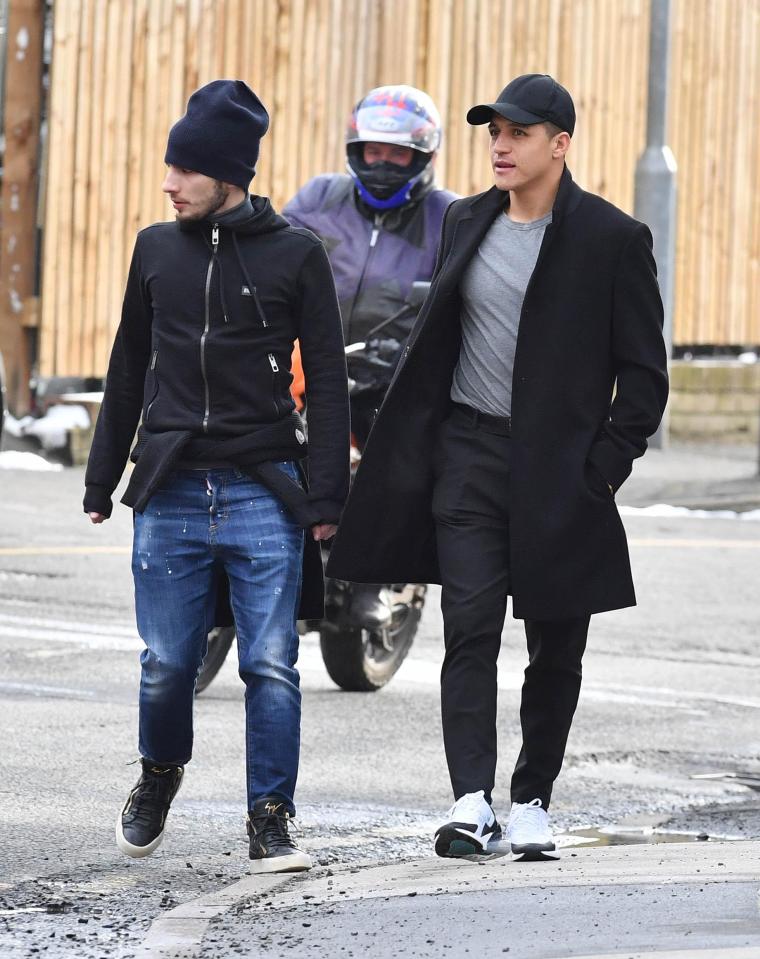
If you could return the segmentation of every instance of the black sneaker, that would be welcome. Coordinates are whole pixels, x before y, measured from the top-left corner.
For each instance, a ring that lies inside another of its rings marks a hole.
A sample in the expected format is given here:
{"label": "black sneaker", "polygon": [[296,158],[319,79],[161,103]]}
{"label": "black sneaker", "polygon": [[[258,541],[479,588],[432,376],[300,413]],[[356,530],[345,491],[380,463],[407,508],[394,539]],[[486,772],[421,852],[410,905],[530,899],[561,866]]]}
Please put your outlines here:
{"label": "black sneaker", "polygon": [[161,765],[142,759],[142,774],[130,793],[125,805],[117,818],[116,827],[116,840],[118,848],[127,855],[134,858],[141,858],[152,854],[162,841],[169,808],[181,784],[183,776],[183,767],[175,765]]}
{"label": "black sneaker", "polygon": [[448,815],[449,822],[439,827],[435,834],[435,851],[438,856],[450,858],[480,859],[485,856],[502,855],[491,843],[497,843],[502,837],[502,831],[491,807],[484,798],[484,790],[473,793],[468,793],[455,802]]}
{"label": "black sneaker", "polygon": [[290,817],[282,801],[273,797],[265,797],[255,802],[253,809],[248,812],[247,829],[249,840],[249,856],[253,863],[252,869],[253,873],[278,872],[292,872],[308,870],[312,867],[312,861],[309,855],[299,849],[288,834],[288,822]]}

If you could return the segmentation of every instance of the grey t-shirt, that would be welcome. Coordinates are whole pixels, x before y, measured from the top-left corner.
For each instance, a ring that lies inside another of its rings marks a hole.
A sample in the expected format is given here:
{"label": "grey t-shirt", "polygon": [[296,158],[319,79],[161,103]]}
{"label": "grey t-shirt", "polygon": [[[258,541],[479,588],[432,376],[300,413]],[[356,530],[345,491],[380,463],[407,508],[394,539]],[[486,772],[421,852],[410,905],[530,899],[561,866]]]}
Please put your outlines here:
{"label": "grey t-shirt", "polygon": [[552,219],[551,212],[540,219],[527,223],[511,221],[505,214],[498,216],[484,238],[460,280],[462,341],[459,360],[452,380],[451,399],[492,415],[506,416],[511,414],[512,378],[517,336],[524,295],[538,256],[545,229]]}

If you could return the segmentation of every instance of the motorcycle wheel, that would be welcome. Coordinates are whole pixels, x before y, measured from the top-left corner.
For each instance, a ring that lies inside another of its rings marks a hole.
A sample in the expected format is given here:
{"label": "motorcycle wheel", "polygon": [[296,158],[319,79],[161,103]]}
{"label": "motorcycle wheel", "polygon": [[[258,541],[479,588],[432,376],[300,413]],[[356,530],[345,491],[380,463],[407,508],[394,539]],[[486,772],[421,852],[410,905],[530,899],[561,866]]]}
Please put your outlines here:
{"label": "motorcycle wheel", "polygon": [[207,650],[196,683],[196,695],[204,691],[215,677],[223,664],[236,634],[234,626],[214,627],[209,633],[207,639]]}
{"label": "motorcycle wheel", "polygon": [[383,687],[396,673],[411,648],[420,621],[426,586],[405,587],[414,591],[414,598],[408,602],[395,604],[391,625],[387,631],[370,631],[343,623],[336,623],[326,619],[320,626],[320,650],[329,676],[338,686],[347,691],[373,692]]}

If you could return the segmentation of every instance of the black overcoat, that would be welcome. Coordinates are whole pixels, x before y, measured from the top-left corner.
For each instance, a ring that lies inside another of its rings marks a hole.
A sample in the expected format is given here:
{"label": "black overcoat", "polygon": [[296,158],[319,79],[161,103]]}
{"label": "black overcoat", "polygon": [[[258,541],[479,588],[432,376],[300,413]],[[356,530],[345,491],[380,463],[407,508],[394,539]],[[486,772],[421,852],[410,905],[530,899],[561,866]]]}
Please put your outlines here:
{"label": "black overcoat", "polygon": [[[508,492],[513,616],[528,619],[562,619],[636,604],[625,533],[612,495],[599,475],[617,491],[659,424],[667,398],[667,362],[662,330],[663,314],[649,229],[601,198],[578,188],[566,168],[523,303],[514,362],[510,488]],[[331,552],[327,574],[360,582],[440,582],[432,514],[432,453],[439,425],[450,409],[449,394],[461,340],[459,283],[464,270],[495,218],[507,208],[508,194],[495,189],[454,202],[448,209],[431,289],[372,431]]]}

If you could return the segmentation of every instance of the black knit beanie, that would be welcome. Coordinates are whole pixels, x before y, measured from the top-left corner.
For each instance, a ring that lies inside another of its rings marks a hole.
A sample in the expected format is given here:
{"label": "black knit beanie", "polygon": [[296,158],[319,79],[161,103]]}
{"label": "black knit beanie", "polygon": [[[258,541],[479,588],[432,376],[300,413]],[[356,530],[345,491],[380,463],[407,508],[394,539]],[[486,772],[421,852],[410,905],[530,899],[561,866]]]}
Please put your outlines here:
{"label": "black knit beanie", "polygon": [[165,163],[197,172],[221,181],[233,184],[246,190],[254,174],[259,152],[259,142],[268,129],[269,117],[265,107],[247,84],[239,80],[214,80],[191,94],[185,114],[170,130],[165,157]]}

